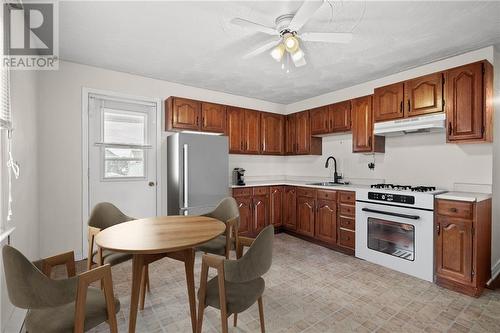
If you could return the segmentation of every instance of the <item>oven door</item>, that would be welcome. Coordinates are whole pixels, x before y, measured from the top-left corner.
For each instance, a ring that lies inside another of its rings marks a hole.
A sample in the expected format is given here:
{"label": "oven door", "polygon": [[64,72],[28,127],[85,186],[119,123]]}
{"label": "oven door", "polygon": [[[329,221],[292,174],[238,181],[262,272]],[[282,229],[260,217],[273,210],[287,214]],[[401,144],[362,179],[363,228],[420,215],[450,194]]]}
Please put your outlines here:
{"label": "oven door", "polygon": [[434,272],[434,244],[433,211],[362,202],[358,201],[356,205],[356,229],[355,252],[356,257],[433,282]]}

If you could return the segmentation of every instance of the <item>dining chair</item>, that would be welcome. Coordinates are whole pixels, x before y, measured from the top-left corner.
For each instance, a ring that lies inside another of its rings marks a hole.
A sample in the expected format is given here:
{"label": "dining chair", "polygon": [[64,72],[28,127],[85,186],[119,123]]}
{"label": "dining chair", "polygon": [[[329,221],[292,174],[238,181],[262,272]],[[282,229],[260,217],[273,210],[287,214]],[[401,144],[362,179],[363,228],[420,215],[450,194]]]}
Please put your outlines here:
{"label": "dining chair", "polygon": [[[265,282],[261,276],[270,269],[272,261],[272,249],[274,233],[274,227],[271,225],[264,228],[255,240],[247,237],[240,237],[240,242],[237,250],[240,258],[236,260],[229,260],[221,256],[206,254],[202,256],[202,265],[200,287],[198,294],[199,304],[197,326],[197,333],[201,333],[205,307],[210,306],[221,310],[222,333],[228,333],[227,318],[234,313],[234,326],[237,326],[237,315],[250,307],[253,303],[258,302],[261,332],[265,333],[264,315],[262,297],[265,287]],[[217,276],[208,281],[208,271],[210,267],[217,269]],[[242,255],[244,246],[250,247],[244,255]]]}
{"label": "dining chair", "polygon": [[[97,263],[99,266],[107,264],[113,266],[132,259],[132,254],[115,252],[110,250],[97,248],[97,250],[94,250],[95,238],[99,232],[105,229],[118,224],[134,220],[135,219],[126,215],[114,205],[108,202],[101,202],[95,206],[88,221],[88,250],[87,269],[90,270],[93,264]],[[140,297],[140,309],[143,310],[144,308],[146,289],[150,293],[149,274],[149,266],[145,264],[142,274]]]}
{"label": "dining chair", "polygon": [[226,229],[225,233],[212,240],[198,246],[195,250],[204,252],[206,254],[208,253],[225,256],[229,260],[230,251],[238,249],[238,244],[239,238],[238,233],[240,217],[239,216],[239,209],[237,203],[233,197],[226,197],[220,201],[216,208],[211,212],[204,214],[203,216],[214,218],[223,222],[226,224]]}
{"label": "dining chair", "polygon": [[[61,333],[81,333],[107,321],[112,333],[118,333],[116,315],[120,308],[120,302],[114,297],[110,264],[101,266],[77,275],[75,273],[75,264],[73,252],[68,252],[31,263],[23,254],[13,247],[5,245],[2,251],[6,283],[9,299],[14,306],[28,310],[25,320],[26,332]],[[49,278],[52,268],[59,265],[66,265],[68,278],[56,280]],[[90,286],[91,283],[99,280],[103,281],[103,290]]]}

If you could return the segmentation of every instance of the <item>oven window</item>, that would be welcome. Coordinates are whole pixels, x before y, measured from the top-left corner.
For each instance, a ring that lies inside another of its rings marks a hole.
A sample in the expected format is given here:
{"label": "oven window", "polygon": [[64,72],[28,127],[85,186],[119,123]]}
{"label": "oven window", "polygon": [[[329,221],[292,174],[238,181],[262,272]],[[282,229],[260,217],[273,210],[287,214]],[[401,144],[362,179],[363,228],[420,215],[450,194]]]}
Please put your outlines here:
{"label": "oven window", "polygon": [[414,261],[415,257],[415,250],[414,246],[415,242],[415,227],[410,224],[400,223],[369,217],[368,220],[368,248],[377,251],[401,258],[405,260]]}

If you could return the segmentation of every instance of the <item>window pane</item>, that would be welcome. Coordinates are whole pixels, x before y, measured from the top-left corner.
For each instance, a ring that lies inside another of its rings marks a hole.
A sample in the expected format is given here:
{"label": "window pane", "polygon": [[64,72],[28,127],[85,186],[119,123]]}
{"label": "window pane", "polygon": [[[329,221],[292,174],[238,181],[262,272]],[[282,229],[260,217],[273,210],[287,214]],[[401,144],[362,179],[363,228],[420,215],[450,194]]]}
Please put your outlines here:
{"label": "window pane", "polygon": [[105,143],[139,144],[146,144],[145,140],[146,134],[146,125],[147,123],[146,114],[137,112],[124,112],[114,111],[110,109],[104,109],[104,124],[103,139]]}
{"label": "window pane", "polygon": [[105,148],[104,178],[143,177],[145,176],[144,159],[144,150],[140,149],[116,148]]}

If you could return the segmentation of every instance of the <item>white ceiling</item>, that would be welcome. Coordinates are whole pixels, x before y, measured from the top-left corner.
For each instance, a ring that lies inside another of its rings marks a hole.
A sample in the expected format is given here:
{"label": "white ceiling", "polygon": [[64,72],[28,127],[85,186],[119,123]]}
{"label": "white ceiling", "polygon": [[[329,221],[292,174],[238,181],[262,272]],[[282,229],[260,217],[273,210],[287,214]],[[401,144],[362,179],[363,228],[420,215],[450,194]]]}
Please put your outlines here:
{"label": "white ceiling", "polygon": [[325,4],[301,31],[332,31],[341,32],[354,30],[354,40],[349,44],[306,43],[305,50],[308,64],[286,74],[267,52],[252,59],[243,60],[242,55],[273,37],[260,33],[251,33],[230,25],[229,19],[241,17],[274,27],[274,19],[281,14],[294,13],[302,2],[278,1],[244,2],[240,1],[196,2],[60,2],[60,56],[66,60],[126,72],[188,85],[285,104],[291,103],[394,73],[442,58],[500,42],[500,2],[463,1],[459,2],[369,2],[332,1],[332,5]]}

